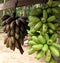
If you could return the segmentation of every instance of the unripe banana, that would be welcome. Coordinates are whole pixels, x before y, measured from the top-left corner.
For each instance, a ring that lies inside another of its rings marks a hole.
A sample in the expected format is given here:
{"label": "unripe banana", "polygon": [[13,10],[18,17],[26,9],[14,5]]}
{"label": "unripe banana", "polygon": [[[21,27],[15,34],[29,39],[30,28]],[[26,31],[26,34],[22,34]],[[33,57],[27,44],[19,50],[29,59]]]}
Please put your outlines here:
{"label": "unripe banana", "polygon": [[47,24],[43,24],[42,29],[43,33],[47,32],[47,27],[48,29]]}
{"label": "unripe banana", "polygon": [[36,60],[37,58],[38,60],[44,56],[45,54],[45,52],[43,51],[39,51],[36,56]]}
{"label": "unripe banana", "polygon": [[31,27],[36,25],[36,23],[32,22],[31,22],[27,24],[29,25],[27,26]]}
{"label": "unripe banana", "polygon": [[49,37],[48,33],[45,33],[44,38],[45,36],[46,41],[50,40],[49,39]]}
{"label": "unripe banana", "polygon": [[60,44],[54,43],[52,45],[59,49],[60,49]]}
{"label": "unripe banana", "polygon": [[48,62],[51,60],[51,53],[49,49],[46,53],[46,56],[45,61]]}
{"label": "unripe banana", "polygon": [[47,17],[47,11],[45,10],[43,10],[43,18],[47,19],[48,15]]}
{"label": "unripe banana", "polygon": [[42,25],[42,22],[38,22],[35,26],[34,29],[35,31],[39,30]]}
{"label": "unripe banana", "polygon": [[37,43],[39,43],[38,38],[36,36],[32,36],[32,40]]}
{"label": "unripe banana", "polygon": [[37,51],[37,50],[41,50],[43,46],[42,44],[35,44],[37,45],[33,45],[32,48]]}
{"label": "unripe banana", "polygon": [[31,40],[27,42],[29,43],[27,44],[32,45],[36,45],[37,43],[32,40]]}
{"label": "unripe banana", "polygon": [[32,9],[30,13],[30,16],[39,16],[40,15],[42,11],[41,8],[34,8],[36,9]]}
{"label": "unripe banana", "polygon": [[51,34],[55,33],[54,32],[54,30],[50,29],[47,31]]}
{"label": "unripe banana", "polygon": [[37,22],[40,22],[40,19],[37,17],[33,16],[29,16],[29,18],[28,16],[29,22],[35,22],[33,23]]}
{"label": "unripe banana", "polygon": [[49,7],[52,7],[53,1],[54,0],[48,0],[48,3],[47,3]]}
{"label": "unripe banana", "polygon": [[58,7],[58,6],[60,3],[59,1],[54,1],[52,7]]}
{"label": "unripe banana", "polygon": [[54,41],[52,42],[56,42],[56,41],[58,37],[57,33],[54,33],[51,37],[51,39]]}
{"label": "unripe banana", "polygon": [[42,51],[46,52],[48,49],[48,45],[46,44],[45,43],[42,49]]}
{"label": "unripe banana", "polygon": [[59,63],[52,57],[49,63]]}
{"label": "unripe banana", "polygon": [[50,23],[48,23],[48,27],[52,29],[52,30],[56,30],[56,28],[54,24]]}
{"label": "unripe banana", "polygon": [[38,22],[31,31],[33,33],[34,33],[39,30],[42,25],[42,22]]}
{"label": "unripe banana", "polygon": [[52,12],[55,14],[59,14],[59,12],[56,8],[52,8]]}
{"label": "unripe banana", "polygon": [[28,51],[29,55],[33,54],[36,50],[35,50],[32,48]]}
{"label": "unripe banana", "polygon": [[52,45],[53,41],[54,40],[49,39],[47,42],[48,45]]}
{"label": "unripe banana", "polygon": [[40,36],[39,34],[38,39],[41,44],[45,44],[46,42],[45,38],[41,35]]}
{"label": "unripe banana", "polygon": [[51,14],[52,12],[51,8],[48,8],[47,11],[48,14]]}
{"label": "unripe banana", "polygon": [[57,57],[59,57],[59,53],[60,54],[57,48],[53,46],[50,46],[50,49],[53,54]]}
{"label": "unripe banana", "polygon": [[41,18],[42,23],[45,23],[46,22],[46,18]]}
{"label": "unripe banana", "polygon": [[31,31],[27,30],[28,34],[28,36],[34,36],[34,35]]}
{"label": "unripe banana", "polygon": [[57,19],[56,18],[55,16],[52,16],[48,18],[47,21],[48,22],[53,22]]}

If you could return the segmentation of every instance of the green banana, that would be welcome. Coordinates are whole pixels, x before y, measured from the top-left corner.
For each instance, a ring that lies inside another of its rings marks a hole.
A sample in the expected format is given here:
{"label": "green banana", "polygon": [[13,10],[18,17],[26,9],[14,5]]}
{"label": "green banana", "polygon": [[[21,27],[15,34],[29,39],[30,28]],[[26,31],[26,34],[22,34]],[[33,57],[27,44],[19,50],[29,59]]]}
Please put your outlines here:
{"label": "green banana", "polygon": [[27,42],[29,43],[27,44],[32,45],[36,45],[37,43],[31,40]]}
{"label": "green banana", "polygon": [[36,50],[35,50],[32,48],[28,51],[29,55],[33,54]]}
{"label": "green banana", "polygon": [[56,8],[52,8],[52,12],[55,14],[59,14],[59,12]]}
{"label": "green banana", "polygon": [[47,17],[47,11],[45,10],[43,10],[43,18],[47,19],[48,15]]}
{"label": "green banana", "polygon": [[42,22],[38,22],[34,27],[35,28],[31,29],[31,32],[34,33],[39,30],[42,25]]}
{"label": "green banana", "polygon": [[58,6],[60,3],[59,1],[54,1],[52,7],[58,7]]}
{"label": "green banana", "polygon": [[28,36],[33,36],[34,35],[31,31],[27,30],[28,34]]}
{"label": "green banana", "polygon": [[56,41],[58,37],[57,33],[54,33],[51,37],[51,38],[53,41],[54,43]]}
{"label": "green banana", "polygon": [[41,50],[43,46],[42,44],[36,44],[38,45],[34,45],[31,47],[35,50]]}
{"label": "green banana", "polygon": [[46,52],[48,49],[48,45],[46,44],[45,43],[42,49],[42,51]]}
{"label": "green banana", "polygon": [[41,8],[34,8],[34,10],[33,8],[29,14],[31,15],[29,16],[39,16],[41,14],[42,10]]}
{"label": "green banana", "polygon": [[44,35],[42,28],[41,26],[40,30],[40,34],[43,35]]}
{"label": "green banana", "polygon": [[32,40],[36,42],[37,43],[39,43],[38,38],[36,36],[32,36]]}
{"label": "green banana", "polygon": [[54,32],[54,30],[50,29],[47,31],[51,34],[55,33]]}
{"label": "green banana", "polygon": [[49,63],[57,63],[52,56],[54,56],[51,54],[53,54],[57,57],[59,57],[60,55],[59,48],[60,50],[60,44],[57,44],[56,41],[57,37],[58,39],[58,34],[56,33],[58,33],[56,29],[58,29],[60,25],[59,16],[59,12],[58,8],[59,10],[58,4],[59,6],[59,2],[58,1],[48,0],[47,4],[43,4],[42,7],[38,8],[35,8],[31,10],[30,15],[28,18],[29,20],[28,26],[30,27],[30,31],[29,29],[28,34],[31,38],[29,42],[28,43],[31,47],[30,51],[29,49],[29,54],[33,54],[34,52],[38,52],[36,56],[36,60],[37,58],[38,60],[44,56],[45,55],[46,56],[45,61]]}
{"label": "green banana", "polygon": [[36,32],[34,28],[30,29],[31,34],[32,33],[35,33]]}
{"label": "green banana", "polygon": [[43,4],[45,10],[46,9],[48,8],[48,4]]}
{"label": "green banana", "polygon": [[31,26],[35,25],[37,24],[33,22],[29,22],[28,25],[29,27],[33,27]]}
{"label": "green banana", "polygon": [[57,61],[52,57],[49,63],[57,63]]}
{"label": "green banana", "polygon": [[43,33],[47,32],[47,24],[43,24],[42,29]]}
{"label": "green banana", "polygon": [[37,53],[36,58],[37,59],[39,60],[41,58],[45,55],[45,52],[41,51]]}
{"label": "green banana", "polygon": [[46,42],[45,38],[41,35],[40,36],[39,34],[38,39],[41,44],[45,44]]}
{"label": "green banana", "polygon": [[51,60],[51,53],[49,49],[46,53],[46,57],[45,61],[48,62]]}
{"label": "green banana", "polygon": [[52,12],[51,8],[48,8],[47,11],[48,14],[52,13]]}
{"label": "green banana", "polygon": [[52,29],[52,30],[56,30],[56,28],[54,24],[50,23],[48,23],[48,27]]}
{"label": "green banana", "polygon": [[57,48],[53,46],[50,46],[50,49],[53,54],[57,57],[59,57],[60,54]]}
{"label": "green banana", "polygon": [[54,43],[51,45],[56,47],[56,48],[60,49],[60,44]]}
{"label": "green banana", "polygon": [[52,7],[53,1],[54,0],[48,0],[48,3],[47,3],[49,7]]}
{"label": "green banana", "polygon": [[54,22],[56,19],[56,17],[54,16],[50,16],[47,20],[47,22]]}
{"label": "green banana", "polygon": [[29,22],[35,22],[33,23],[37,22],[40,22],[40,19],[37,17],[33,16],[29,16],[29,18],[28,16]]}
{"label": "green banana", "polygon": [[47,42],[49,40],[49,36],[48,33],[45,33],[44,36]]}
{"label": "green banana", "polygon": [[52,45],[53,41],[54,40],[49,39],[47,42],[48,45]]}
{"label": "green banana", "polygon": [[42,22],[38,22],[33,29],[36,31],[39,30],[42,25]]}
{"label": "green banana", "polygon": [[45,23],[46,21],[46,19],[45,18],[41,18],[42,23]]}

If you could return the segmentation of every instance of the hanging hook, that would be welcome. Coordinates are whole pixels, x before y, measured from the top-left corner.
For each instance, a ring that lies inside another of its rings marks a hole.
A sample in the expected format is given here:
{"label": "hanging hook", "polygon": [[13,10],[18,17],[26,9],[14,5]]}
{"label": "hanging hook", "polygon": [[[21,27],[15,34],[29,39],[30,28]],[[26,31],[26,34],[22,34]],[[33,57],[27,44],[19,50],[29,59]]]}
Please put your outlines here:
{"label": "hanging hook", "polygon": [[18,0],[17,0],[15,4],[14,12],[13,13],[13,17],[16,17],[16,9],[18,2]]}

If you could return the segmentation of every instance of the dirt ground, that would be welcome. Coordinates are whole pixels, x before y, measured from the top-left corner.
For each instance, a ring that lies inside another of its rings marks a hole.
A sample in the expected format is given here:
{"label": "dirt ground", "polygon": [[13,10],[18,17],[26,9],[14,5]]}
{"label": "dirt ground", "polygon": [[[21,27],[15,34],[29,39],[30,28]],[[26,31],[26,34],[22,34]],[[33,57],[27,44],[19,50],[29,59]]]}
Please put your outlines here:
{"label": "dirt ground", "polygon": [[25,47],[23,46],[24,51],[25,51],[23,55],[22,56],[17,48],[15,51],[10,50],[10,49],[5,47],[4,43],[4,39],[6,35],[3,33],[1,33],[0,36],[0,63],[45,63],[44,60],[44,58],[43,58],[40,60],[39,61],[35,59],[35,54],[31,55],[28,55],[28,48],[30,47]]}

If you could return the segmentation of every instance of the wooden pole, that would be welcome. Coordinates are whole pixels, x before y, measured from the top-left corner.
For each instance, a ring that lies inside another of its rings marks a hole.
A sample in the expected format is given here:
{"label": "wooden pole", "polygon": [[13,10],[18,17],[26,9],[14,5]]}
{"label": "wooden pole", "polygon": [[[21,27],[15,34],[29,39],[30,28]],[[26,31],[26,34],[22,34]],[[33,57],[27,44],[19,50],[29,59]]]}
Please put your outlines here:
{"label": "wooden pole", "polygon": [[26,16],[26,7],[24,5],[23,10],[23,16]]}
{"label": "wooden pole", "polygon": [[[5,15],[5,10],[3,10],[3,15]],[[4,4],[6,1],[7,0],[4,0]]]}

